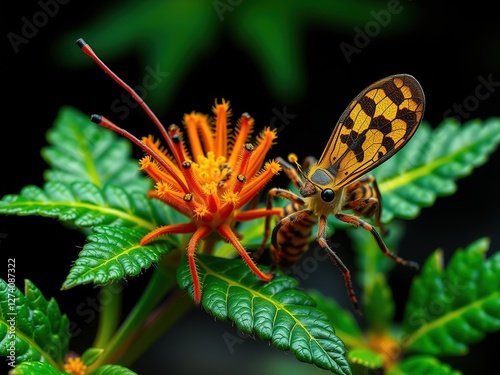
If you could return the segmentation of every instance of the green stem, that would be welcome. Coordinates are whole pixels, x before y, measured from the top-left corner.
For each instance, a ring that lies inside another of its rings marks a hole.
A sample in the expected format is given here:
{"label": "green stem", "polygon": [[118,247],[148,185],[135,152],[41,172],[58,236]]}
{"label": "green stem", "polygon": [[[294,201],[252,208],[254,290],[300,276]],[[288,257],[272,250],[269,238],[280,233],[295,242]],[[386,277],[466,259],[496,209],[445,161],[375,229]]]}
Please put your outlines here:
{"label": "green stem", "polygon": [[106,363],[116,363],[116,359],[123,356],[125,351],[130,344],[139,333],[146,320],[151,312],[171,289],[176,285],[175,274],[175,267],[168,261],[168,256],[163,258],[162,267],[156,268],[144,292],[137,303],[119,329],[105,347],[106,351],[103,354],[93,365],[88,368],[89,372]]}
{"label": "green stem", "polygon": [[[122,301],[122,294],[123,288],[118,283],[113,283],[102,287],[99,294],[100,298],[99,302],[101,309],[99,316],[99,323],[97,332],[93,347],[98,348],[104,348],[112,336],[116,329],[120,320]],[[108,301],[103,301],[103,296],[106,295],[111,296]]]}
{"label": "green stem", "polygon": [[184,292],[178,290],[173,293],[171,297],[162,304],[156,311],[151,314],[150,318],[140,330],[140,336],[132,341],[129,341],[130,345],[117,362],[127,367],[134,363],[136,359],[140,357],[162,334],[182,317],[193,305],[192,300],[187,297]]}

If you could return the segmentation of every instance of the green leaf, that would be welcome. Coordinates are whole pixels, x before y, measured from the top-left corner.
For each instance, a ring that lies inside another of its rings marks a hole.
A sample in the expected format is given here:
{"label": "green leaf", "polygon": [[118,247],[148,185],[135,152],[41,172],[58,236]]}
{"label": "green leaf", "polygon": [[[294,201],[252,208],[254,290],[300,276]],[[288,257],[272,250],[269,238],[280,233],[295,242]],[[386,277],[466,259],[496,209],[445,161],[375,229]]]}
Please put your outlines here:
{"label": "green leaf", "polygon": [[91,372],[89,375],[137,375],[136,373],[122,366],[118,365],[105,365]]}
{"label": "green leaf", "polygon": [[420,355],[418,356],[413,356],[405,360],[388,370],[387,375],[430,375],[428,374],[437,375],[460,375],[461,371],[454,370],[448,365],[441,362],[435,357],[424,355]]}
{"label": "green leaf", "polygon": [[[102,190],[90,182],[76,182],[69,184],[55,181],[45,183],[43,189],[32,185],[22,188],[20,195],[10,194],[5,196],[0,202],[0,213],[14,215],[38,215],[56,218],[65,222],[69,222],[78,227],[83,228],[98,225],[113,225],[151,231],[160,225],[188,220],[159,200],[148,199],[145,194],[137,192],[129,193],[119,187],[108,185]],[[179,240],[179,237],[172,236],[171,238]]]}
{"label": "green leaf", "polygon": [[172,250],[172,246],[166,246],[165,241],[155,241],[143,247],[139,243],[145,232],[126,228],[111,226],[99,226],[94,228],[93,233],[87,237],[89,242],[84,246],[68,275],[63,285],[62,289],[68,289],[77,285],[91,283],[102,285],[129,276],[135,276],[159,261],[161,257]]}
{"label": "green leaf", "polygon": [[316,303],[316,307],[326,314],[330,323],[335,329],[336,334],[344,343],[349,348],[353,348],[365,345],[364,341],[365,341],[364,335],[354,317],[351,310],[346,310],[340,307],[340,306],[334,299],[325,297],[319,291],[308,291],[309,296],[313,298]]}
{"label": "green leaf", "polygon": [[455,252],[447,267],[443,269],[441,252],[437,251],[425,262],[420,276],[416,277],[411,287],[409,299],[405,311],[403,325],[403,331],[406,338],[404,344],[407,350],[430,354],[449,355],[457,355],[464,354],[468,349],[468,345],[480,341],[487,333],[500,330],[500,251],[485,261],[484,257],[490,242],[484,238],[470,244],[466,249]]}
{"label": "green leaf", "polygon": [[54,127],[47,132],[47,139],[51,145],[42,149],[42,156],[52,168],[45,172],[45,180],[50,181],[59,181],[68,185],[74,182],[89,182],[102,189],[109,184],[122,187],[128,193],[137,191],[145,193],[152,184],[139,170],[139,165],[137,160],[131,158],[131,146],[130,142],[111,131],[100,127],[89,120],[89,116],[85,115],[73,108],[67,106],[61,108],[55,121]]}
{"label": "green leaf", "polygon": [[92,365],[103,353],[106,349],[98,348],[89,348],[85,350],[86,351],[82,354],[81,359],[82,363],[88,366]]}
{"label": "green leaf", "polygon": [[9,371],[9,375],[72,375],[64,371],[60,371],[49,363],[43,362],[24,362],[16,366],[14,370]]}
{"label": "green leaf", "polygon": [[[329,370],[337,374],[351,374],[345,355],[346,351],[342,342],[336,335],[325,314],[315,307],[314,300],[303,292],[296,289],[298,284],[296,280],[278,272],[273,280],[266,283],[259,280],[241,259],[227,259],[210,256],[197,255],[197,265],[201,283],[203,287],[202,304],[206,310],[220,320],[234,322],[241,331],[248,334],[255,332],[259,337],[270,342],[280,350],[291,350],[300,361],[314,364],[321,368]],[[193,283],[185,256],[178,269],[177,276],[179,285],[193,297]]]}
{"label": "green leaf", "polygon": [[370,331],[382,333],[388,330],[392,324],[395,311],[395,305],[391,289],[387,283],[387,279],[381,274],[377,274],[374,280],[365,291],[363,302],[363,312]]}
{"label": "green leaf", "polygon": [[353,349],[348,352],[348,358],[351,363],[358,364],[365,367],[372,369],[382,368],[385,362],[383,356],[379,353],[368,348],[356,348],[358,349]]}
{"label": "green leaf", "polygon": [[28,280],[25,281],[25,295],[14,286],[0,279],[0,295],[7,297],[0,299],[0,356],[10,356],[11,345],[15,342],[15,349],[16,363],[32,361],[48,362],[54,367],[61,365],[67,352],[70,338],[69,327],[69,321],[66,315],[61,315],[57,302],[53,298],[47,301],[35,285]]}
{"label": "green leaf", "polygon": [[456,190],[455,180],[471,173],[474,168],[486,162],[488,155],[494,151],[500,141],[500,118],[491,118],[485,121],[473,120],[460,125],[452,119],[445,120],[433,131],[427,123],[422,123],[412,139],[401,151],[373,171],[378,183],[383,199],[383,214],[382,221],[387,222],[395,217],[412,218],[417,217],[421,207],[426,207],[432,205],[437,196],[450,195]]}

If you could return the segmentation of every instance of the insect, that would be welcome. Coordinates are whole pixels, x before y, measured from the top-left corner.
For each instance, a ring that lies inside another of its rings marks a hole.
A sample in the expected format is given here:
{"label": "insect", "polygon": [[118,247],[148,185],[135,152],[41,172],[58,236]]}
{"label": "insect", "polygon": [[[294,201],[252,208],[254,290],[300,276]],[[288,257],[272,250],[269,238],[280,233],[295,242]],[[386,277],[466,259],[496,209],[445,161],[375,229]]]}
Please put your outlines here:
{"label": "insect", "polygon": [[[359,311],[358,304],[351,281],[350,272],[337,254],[331,249],[326,239],[327,216],[332,214],[339,220],[367,230],[372,234],[383,254],[400,264],[418,269],[418,263],[405,260],[389,251],[381,236],[374,226],[359,217],[373,218],[383,234],[386,232],[380,220],[382,209],[381,195],[374,177],[366,174],[387,160],[402,148],[414,134],[423,116],[425,101],[423,90],[417,80],[412,75],[400,74],[387,77],[372,84],[359,93],[344,111],[336,125],[323,153],[317,162],[308,158],[302,167],[297,162],[297,158],[293,153],[289,159],[296,167],[279,158],[282,168],[300,192],[300,196],[286,189],[274,188],[269,190],[266,205],[268,209],[272,209],[272,200],[276,197],[284,198],[290,201],[284,208],[279,221],[272,231],[270,251],[273,261],[288,266],[294,263],[306,250],[312,228],[319,218],[317,241],[342,272],[348,294],[355,309]],[[261,255],[270,234],[270,218],[266,217],[263,243],[256,253],[257,258]],[[351,210],[354,214],[345,214],[343,210]]]}

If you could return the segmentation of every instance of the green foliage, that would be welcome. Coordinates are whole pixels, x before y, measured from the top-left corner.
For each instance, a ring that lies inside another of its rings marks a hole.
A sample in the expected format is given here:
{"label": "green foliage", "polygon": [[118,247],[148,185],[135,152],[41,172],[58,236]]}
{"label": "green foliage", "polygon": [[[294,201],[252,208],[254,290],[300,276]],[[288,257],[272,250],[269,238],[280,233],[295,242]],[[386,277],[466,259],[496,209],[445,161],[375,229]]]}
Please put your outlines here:
{"label": "green foliage", "polygon": [[[9,373],[9,375],[71,375],[69,372],[61,371],[51,365],[52,364],[41,362],[24,362],[14,368]],[[105,365],[95,370],[90,372],[89,375],[136,375],[136,373],[122,366],[118,365]]]}
{"label": "green foliage", "polygon": [[462,372],[452,369],[449,365],[442,363],[437,359],[435,357],[423,355],[417,355],[403,361],[387,372],[387,375],[426,375],[430,374],[435,375],[458,375]]}
{"label": "green foliage", "polygon": [[[390,374],[417,374],[432,371],[437,374],[458,374],[449,365],[440,362],[439,356],[464,355],[470,345],[479,341],[488,333],[500,330],[500,251],[485,260],[489,241],[482,239],[455,253],[445,268],[442,263],[440,250],[433,253],[413,281],[402,322],[395,322],[395,306],[387,275],[395,263],[383,255],[370,234],[362,230],[350,230],[358,268],[354,274],[361,287],[360,299],[364,310],[363,325],[359,324],[350,310],[344,310],[335,302],[314,291],[302,291],[298,281],[278,271],[272,281],[265,283],[258,279],[243,261],[224,245],[216,248],[218,257],[198,254],[197,265],[203,290],[202,307],[217,319],[234,323],[243,333],[256,335],[281,350],[291,351],[299,360],[339,374],[356,373],[358,368],[387,368]],[[142,247],[139,243],[144,234],[162,225],[188,222],[187,218],[158,201],[146,198],[150,182],[138,174],[136,162],[131,159],[129,145],[110,131],[97,127],[76,110],[65,106],[61,111],[47,138],[51,144],[42,152],[50,167],[43,187],[27,186],[18,194],[8,194],[0,200],[0,213],[11,215],[39,215],[58,219],[82,230],[87,236],[87,242],[76,259],[63,285],[63,290],[86,283],[109,284],[137,274],[156,265],[150,283],[131,313],[120,326],[117,322],[116,304],[121,300],[118,296],[103,308],[100,327],[114,327],[99,335],[99,344],[86,351],[82,358],[89,367],[89,374],[134,374],[125,367],[106,364],[119,357],[121,363],[135,357],[126,350],[145,350],[152,340],[177,320],[189,306],[173,289],[175,268],[181,292],[192,298],[192,281],[185,257],[180,261],[177,251],[186,249],[186,236],[171,235]],[[455,181],[483,163],[500,141],[500,120],[493,118],[486,121],[472,121],[461,126],[446,120],[435,130],[424,124],[407,147],[375,171],[384,199],[384,220],[415,217],[422,207],[428,206],[439,196],[455,191]],[[0,287],[1,294],[12,293],[16,299],[16,368],[12,374],[60,374],[69,345],[68,318],[60,312],[55,300],[47,301],[36,287],[27,280],[25,294],[1,280]],[[240,224],[237,229],[243,236],[243,243],[249,248],[259,245],[263,228],[262,219]],[[1,300],[0,350],[2,355],[7,355],[9,342],[8,301]],[[395,251],[404,231],[402,223],[394,221],[388,225],[391,234],[384,239],[391,250]],[[165,305],[158,305],[168,293]]]}
{"label": "green foliage", "polygon": [[140,230],[153,230],[160,222],[170,222],[175,214],[169,212],[165,212],[163,204],[155,200],[148,199],[143,192],[128,193],[123,188],[109,184],[102,189],[90,182],[75,181],[69,184],[58,181],[49,181],[41,188],[31,185],[23,188],[19,195],[11,194],[5,196],[0,202],[0,213],[23,215],[38,215],[55,218],[81,228],[91,227],[98,225],[111,225]]}
{"label": "green foliage", "polygon": [[462,249],[456,250],[445,269],[442,264],[441,251],[435,251],[426,261],[419,276],[415,277],[411,287],[410,296],[406,305],[403,323],[394,322],[393,315],[392,299],[383,274],[379,275],[373,286],[364,290],[366,327],[363,333],[346,311],[342,310],[337,303],[316,293],[312,294],[320,309],[326,312],[339,337],[345,344],[349,352],[348,357],[353,363],[359,363],[366,367],[373,368],[382,358],[376,354],[392,354],[382,362],[387,365],[392,362],[390,374],[422,374],[432,372],[438,374],[458,374],[447,365],[440,363],[436,356],[464,355],[469,345],[483,338],[488,333],[500,330],[500,252],[495,252],[488,260],[483,259],[490,243],[487,239],[481,239]]}
{"label": "green foliage", "polygon": [[99,226],[93,228],[93,233],[88,236],[88,242],[81,251],[78,258],[72,267],[62,288],[68,289],[81,284],[93,283],[100,285],[119,280],[127,276],[136,276],[144,269],[149,268],[153,263],[158,263],[162,255],[167,254],[171,248],[166,247],[164,243],[158,242],[144,246],[139,245],[140,240],[147,232],[136,231],[131,229],[111,226]]}
{"label": "green foliage", "polygon": [[53,299],[47,300],[31,281],[26,280],[24,294],[14,286],[0,279],[0,295],[6,296],[0,300],[0,356],[9,356],[10,348],[14,342],[16,358],[16,362],[32,361],[47,362],[54,366],[60,365],[63,361],[68,348],[70,336],[69,329],[69,321],[66,315],[61,314],[57,302]]}
{"label": "green foliage", "polygon": [[434,130],[424,122],[410,141],[402,150],[379,167],[373,171],[378,183],[383,199],[383,222],[388,222],[395,217],[408,218],[413,218],[417,216],[421,207],[426,207],[432,205],[437,196],[449,195],[456,191],[456,185],[454,181],[471,173],[473,169],[486,161],[489,154],[495,150],[500,140],[500,118],[491,118],[485,121],[477,119],[469,121],[461,125],[452,119],[445,120]]}
{"label": "green foliage", "polygon": [[63,374],[66,375],[70,375],[68,372],[60,371],[49,363],[41,362],[23,362],[14,369],[9,372],[9,375],[59,375]]}
{"label": "green foliage", "polygon": [[[67,49],[79,37],[84,37],[106,61],[115,60],[134,50],[141,54],[142,66],[161,71],[160,76],[155,82],[154,95],[148,95],[148,99],[157,113],[164,111],[172,96],[192,67],[211,54],[217,48],[221,33],[234,40],[235,45],[245,48],[249,59],[254,59],[275,95],[283,102],[297,99],[304,90],[305,77],[304,46],[303,37],[314,28],[345,29],[352,31],[353,27],[373,21],[373,9],[387,9],[387,2],[379,1],[362,2],[353,7],[349,1],[343,0],[330,1],[312,0],[305,3],[300,1],[275,1],[257,0],[251,1],[159,0],[144,2],[130,0],[117,3],[106,9],[97,9],[92,14],[92,19],[62,37],[57,43],[58,60],[66,66],[90,65],[77,49]],[[415,14],[409,10],[416,7],[407,4],[408,11],[402,12],[386,26],[384,32],[410,28]],[[150,74],[147,68],[145,74]]]}
{"label": "green foliage", "polygon": [[405,344],[409,350],[429,354],[452,355],[458,355],[466,353],[469,345],[483,339],[487,333],[500,330],[500,252],[496,253],[485,262],[484,258],[490,242],[486,239],[481,239],[462,250],[456,252],[445,269],[443,269],[441,252],[437,251],[433,253],[423,267],[420,275],[416,277],[411,289],[403,324],[403,330],[409,335]]}
{"label": "green foliage", "polygon": [[[326,315],[314,306],[314,301],[304,292],[297,290],[298,281],[279,272],[269,283],[262,283],[241,259],[234,260],[198,255],[197,262],[199,274],[203,287],[202,305],[210,313],[220,320],[231,321],[244,333],[249,334],[256,333],[261,339],[268,340],[279,349],[292,351],[300,361],[313,363],[336,374],[350,374],[349,366],[344,356],[345,350],[343,343],[336,336],[333,328],[328,322]],[[178,269],[178,281],[181,288],[187,290],[193,295],[193,286],[188,264],[185,257]]]}
{"label": "green foliage", "polygon": [[89,117],[82,114],[72,107],[63,107],[59,112],[52,129],[47,132],[47,139],[50,145],[42,149],[42,155],[46,161],[52,168],[45,172],[45,180],[50,181],[57,181],[70,185],[74,182],[89,182],[101,189],[109,185],[120,186],[127,192],[143,192],[151,186],[151,182],[139,172],[137,161],[131,159],[131,143],[111,131],[105,131],[95,126],[89,126]]}
{"label": "green foliage", "polygon": [[136,375],[136,373],[122,366],[116,365],[105,365],[90,373],[89,375]]}

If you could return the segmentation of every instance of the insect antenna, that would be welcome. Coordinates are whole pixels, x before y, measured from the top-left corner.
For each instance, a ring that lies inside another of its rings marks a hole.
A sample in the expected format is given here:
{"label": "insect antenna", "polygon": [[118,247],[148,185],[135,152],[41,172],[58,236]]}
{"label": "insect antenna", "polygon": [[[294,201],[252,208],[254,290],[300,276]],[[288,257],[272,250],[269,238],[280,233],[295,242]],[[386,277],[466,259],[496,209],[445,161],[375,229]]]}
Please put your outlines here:
{"label": "insect antenna", "polygon": [[[176,160],[178,165],[181,165],[184,160],[179,154],[170,136],[165,128],[158,118],[141,97],[126,83],[119,77],[101,60],[84,39],[80,38],[75,43],[80,47],[82,51],[95,61],[108,75],[131,95],[135,101],[139,104],[154,123],[160,131],[163,137],[167,143]],[[141,148],[148,154],[166,171],[175,179],[186,194],[190,192],[181,178],[171,168],[163,159],[163,158],[137,138],[130,133],[116,125],[111,121],[101,115],[93,114],[91,117],[91,121],[101,126],[112,130],[124,136],[133,142]]]}

